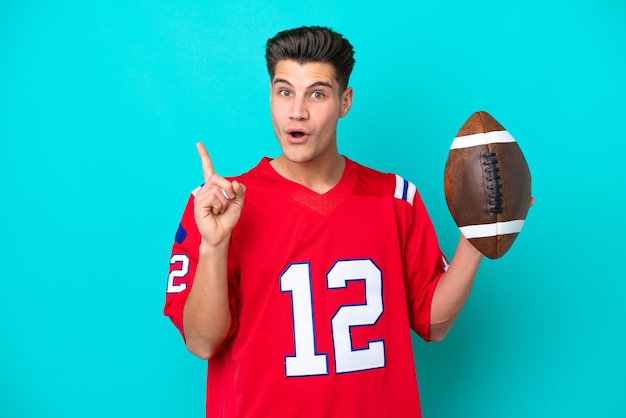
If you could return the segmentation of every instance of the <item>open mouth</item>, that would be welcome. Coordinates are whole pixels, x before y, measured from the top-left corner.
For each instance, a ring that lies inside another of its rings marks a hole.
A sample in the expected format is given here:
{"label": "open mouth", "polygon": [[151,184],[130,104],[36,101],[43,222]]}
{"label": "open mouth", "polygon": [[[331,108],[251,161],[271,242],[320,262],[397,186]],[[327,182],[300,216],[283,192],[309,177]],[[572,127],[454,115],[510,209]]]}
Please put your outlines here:
{"label": "open mouth", "polygon": [[290,135],[295,138],[297,139],[301,138],[305,136],[305,133],[301,131],[292,131],[294,132],[290,132]]}

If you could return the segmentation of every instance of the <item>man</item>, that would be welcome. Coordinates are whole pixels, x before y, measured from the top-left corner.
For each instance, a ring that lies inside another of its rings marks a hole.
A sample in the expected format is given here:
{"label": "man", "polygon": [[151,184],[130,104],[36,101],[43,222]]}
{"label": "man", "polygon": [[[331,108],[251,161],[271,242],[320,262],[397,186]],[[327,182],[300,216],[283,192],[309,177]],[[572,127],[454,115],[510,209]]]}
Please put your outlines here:
{"label": "man", "polygon": [[322,27],[303,27],[279,33],[267,42],[266,57],[270,79],[270,102],[273,127],[283,153],[277,159],[263,158],[257,167],[236,178],[226,179],[216,174],[205,147],[198,143],[205,183],[191,194],[173,246],[165,311],[183,335],[188,350],[209,362],[207,385],[207,417],[421,417],[410,333],[410,327],[426,340],[441,341],[449,331],[468,296],[482,256],[462,236],[448,270],[431,222],[414,185],[395,174],[382,174],[352,161],[338,153],[336,131],[338,120],[349,112],[354,94],[348,83],[354,62],[352,45],[338,33]]}

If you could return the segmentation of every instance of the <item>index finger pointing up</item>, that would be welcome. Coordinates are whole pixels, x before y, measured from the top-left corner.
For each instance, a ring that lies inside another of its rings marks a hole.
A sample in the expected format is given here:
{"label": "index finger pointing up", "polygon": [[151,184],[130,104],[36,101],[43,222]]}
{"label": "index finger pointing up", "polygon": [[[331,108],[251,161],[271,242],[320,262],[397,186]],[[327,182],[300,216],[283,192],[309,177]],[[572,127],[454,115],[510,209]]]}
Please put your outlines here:
{"label": "index finger pointing up", "polygon": [[214,174],[214,168],[211,160],[207,151],[205,147],[201,142],[197,142],[196,147],[201,160],[205,184],[209,182],[209,178]]}

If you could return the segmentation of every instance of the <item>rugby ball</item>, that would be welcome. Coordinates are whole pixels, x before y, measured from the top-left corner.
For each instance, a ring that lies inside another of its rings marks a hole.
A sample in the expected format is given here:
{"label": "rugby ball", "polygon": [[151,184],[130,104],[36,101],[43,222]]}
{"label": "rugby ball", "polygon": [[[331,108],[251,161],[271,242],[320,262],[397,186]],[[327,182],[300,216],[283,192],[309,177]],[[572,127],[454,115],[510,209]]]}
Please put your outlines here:
{"label": "rugby ball", "polygon": [[444,191],[447,204],[453,218],[465,238],[484,255],[492,259],[502,257],[511,247],[521,230],[531,204],[531,176],[527,162],[517,142],[510,133],[487,112],[480,111],[473,114],[461,127],[451,145],[445,167],[444,178]]}

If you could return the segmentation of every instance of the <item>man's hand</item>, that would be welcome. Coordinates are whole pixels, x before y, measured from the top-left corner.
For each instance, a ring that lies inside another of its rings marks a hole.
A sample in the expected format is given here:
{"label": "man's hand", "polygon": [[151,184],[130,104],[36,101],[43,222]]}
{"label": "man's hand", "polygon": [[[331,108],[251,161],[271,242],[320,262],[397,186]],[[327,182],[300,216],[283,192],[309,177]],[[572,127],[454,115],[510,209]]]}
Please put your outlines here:
{"label": "man's hand", "polygon": [[196,224],[201,235],[203,243],[213,246],[221,244],[230,237],[230,233],[238,222],[243,206],[246,188],[236,181],[231,182],[220,176],[215,174],[212,162],[206,149],[202,143],[198,142],[196,146],[201,160],[204,179],[204,184],[196,194],[194,202],[194,215]]}

